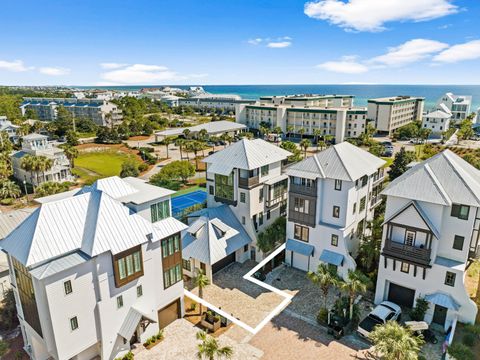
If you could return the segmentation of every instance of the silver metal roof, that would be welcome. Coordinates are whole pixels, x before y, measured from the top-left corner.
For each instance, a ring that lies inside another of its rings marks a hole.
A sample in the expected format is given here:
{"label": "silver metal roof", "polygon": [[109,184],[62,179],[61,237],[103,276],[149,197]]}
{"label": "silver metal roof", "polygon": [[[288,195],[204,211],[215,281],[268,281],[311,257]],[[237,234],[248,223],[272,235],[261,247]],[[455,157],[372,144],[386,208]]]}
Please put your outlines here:
{"label": "silver metal roof", "polygon": [[153,318],[143,313],[133,307],[131,307],[128,312],[118,332],[118,334],[127,340],[130,340],[138,325],[141,319],[144,318],[152,322],[158,322]]}
{"label": "silver metal roof", "polygon": [[453,203],[461,204],[478,207],[480,206],[480,171],[455,154],[448,149],[418,164],[390,183],[382,193],[384,195],[394,196],[449,206]]}
{"label": "silver metal roof", "polygon": [[26,208],[4,213],[0,213],[0,240],[4,238],[27,218],[30,214],[36,210],[36,208]]}
{"label": "silver metal roof", "polygon": [[156,133],[157,136],[176,136],[183,135],[183,131],[186,129],[189,129],[191,134],[197,133],[204,129],[206,130],[208,134],[213,134],[229,132],[247,129],[247,125],[237,123],[230,121],[222,120],[220,121],[210,122],[190,127],[186,127],[169,129],[161,131]]}
{"label": "silver metal roof", "polygon": [[[213,154],[202,160],[202,161],[212,165],[220,163],[226,165],[231,169],[236,168],[248,170],[252,170],[267,165],[284,160],[291,155],[291,153],[265,141],[260,139],[251,140],[243,139],[232,144],[226,148]],[[209,167],[210,172],[212,168]]]}
{"label": "silver metal roof", "polygon": [[343,142],[332,146],[287,168],[286,173],[291,176],[310,178],[327,178],[348,181],[355,181],[366,175],[370,175],[374,173],[387,162],[362,149],[353,145],[348,142]]}
{"label": "silver metal roof", "polygon": [[75,251],[77,252],[60,257],[34,268],[29,273],[34,277],[40,280],[65,270],[72,268],[85,262],[91,258],[79,251]]}

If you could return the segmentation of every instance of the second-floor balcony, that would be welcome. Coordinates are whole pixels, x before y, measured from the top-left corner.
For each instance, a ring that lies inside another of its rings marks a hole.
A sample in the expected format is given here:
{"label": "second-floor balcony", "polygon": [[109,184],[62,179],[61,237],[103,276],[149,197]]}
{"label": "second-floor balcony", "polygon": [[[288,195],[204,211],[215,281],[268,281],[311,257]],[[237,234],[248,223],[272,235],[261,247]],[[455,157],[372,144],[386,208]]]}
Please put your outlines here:
{"label": "second-floor balcony", "polygon": [[387,238],[383,250],[383,254],[394,259],[410,261],[416,263],[420,265],[429,266],[431,259],[431,249],[413,246],[393,241]]}
{"label": "second-floor balcony", "polygon": [[316,185],[312,184],[313,185],[309,186],[297,184],[290,182],[290,186],[289,190],[290,192],[305,195],[316,197],[317,195],[317,189]]}
{"label": "second-floor balcony", "polygon": [[258,176],[247,177],[243,177],[239,176],[238,180],[238,184],[240,188],[250,189],[251,188],[259,184],[259,176],[257,175]]}

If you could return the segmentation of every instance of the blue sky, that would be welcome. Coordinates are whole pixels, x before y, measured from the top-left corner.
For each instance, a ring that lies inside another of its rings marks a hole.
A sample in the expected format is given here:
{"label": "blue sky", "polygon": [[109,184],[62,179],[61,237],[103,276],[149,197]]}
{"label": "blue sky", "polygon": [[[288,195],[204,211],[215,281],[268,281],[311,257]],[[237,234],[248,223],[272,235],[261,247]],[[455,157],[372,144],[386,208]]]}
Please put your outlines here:
{"label": "blue sky", "polygon": [[209,0],[115,1],[105,0],[61,1],[7,0],[2,2],[2,30],[0,34],[0,85],[46,85],[53,84],[76,85],[193,84],[342,84],[347,83],[408,84],[480,84],[480,32],[479,28],[480,0],[323,0],[307,2],[296,0]]}

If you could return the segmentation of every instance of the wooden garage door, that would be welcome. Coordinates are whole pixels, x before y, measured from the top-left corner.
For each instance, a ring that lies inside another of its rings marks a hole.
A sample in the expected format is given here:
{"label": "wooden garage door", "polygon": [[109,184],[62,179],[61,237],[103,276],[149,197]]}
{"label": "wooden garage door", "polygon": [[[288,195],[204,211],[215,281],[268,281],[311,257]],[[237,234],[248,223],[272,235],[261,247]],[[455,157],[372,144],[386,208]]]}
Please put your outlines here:
{"label": "wooden garage door", "polygon": [[161,329],[165,327],[180,317],[180,299],[175,300],[175,301],[158,311],[159,326],[160,328]]}
{"label": "wooden garage door", "polygon": [[221,260],[212,265],[212,272],[215,273],[217,272],[228,265],[234,262],[235,262],[235,252],[227,256]]}
{"label": "wooden garage door", "polygon": [[413,306],[415,295],[415,290],[411,289],[392,283],[390,283],[388,295],[388,300],[398,305],[407,307],[411,308]]}

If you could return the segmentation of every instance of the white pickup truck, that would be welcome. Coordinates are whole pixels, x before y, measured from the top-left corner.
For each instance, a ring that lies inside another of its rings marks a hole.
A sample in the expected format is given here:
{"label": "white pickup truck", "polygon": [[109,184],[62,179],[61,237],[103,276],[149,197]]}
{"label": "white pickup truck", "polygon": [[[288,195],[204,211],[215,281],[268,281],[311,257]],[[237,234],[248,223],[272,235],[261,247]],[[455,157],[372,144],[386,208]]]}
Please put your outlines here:
{"label": "white pickup truck", "polygon": [[388,301],[384,301],[377,306],[376,306],[368,316],[363,320],[362,320],[358,326],[357,332],[362,336],[368,338],[370,333],[374,328],[375,326],[384,324],[390,320],[399,320],[401,315],[401,308],[397,305]]}

